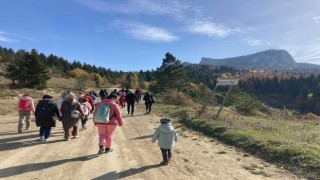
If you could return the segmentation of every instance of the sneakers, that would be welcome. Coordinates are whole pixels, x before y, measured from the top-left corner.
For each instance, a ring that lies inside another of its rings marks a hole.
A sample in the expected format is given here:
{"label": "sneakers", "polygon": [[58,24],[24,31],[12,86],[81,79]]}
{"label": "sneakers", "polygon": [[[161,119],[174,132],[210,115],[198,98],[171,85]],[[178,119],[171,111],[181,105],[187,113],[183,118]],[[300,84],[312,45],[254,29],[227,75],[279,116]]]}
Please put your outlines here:
{"label": "sneakers", "polygon": [[72,137],[75,139],[76,138],[79,138],[79,135],[77,135]]}
{"label": "sneakers", "polygon": [[40,136],[40,140],[44,140],[44,136]]}
{"label": "sneakers", "polygon": [[22,130],[20,129],[19,128],[18,133],[22,133]]}
{"label": "sneakers", "polygon": [[70,138],[65,138],[65,141],[70,141]]}
{"label": "sneakers", "polygon": [[159,164],[162,165],[168,165],[168,161],[163,161]]}
{"label": "sneakers", "polygon": [[105,153],[108,153],[113,151],[113,149],[111,148],[106,148],[105,151]]}
{"label": "sneakers", "polygon": [[100,155],[104,153],[105,151],[105,147],[101,146],[99,148],[98,155]]}
{"label": "sneakers", "polygon": [[44,139],[44,141],[49,141],[50,139],[51,138],[48,138]]}
{"label": "sneakers", "polygon": [[85,125],[81,128],[84,130],[87,130],[87,127]]}

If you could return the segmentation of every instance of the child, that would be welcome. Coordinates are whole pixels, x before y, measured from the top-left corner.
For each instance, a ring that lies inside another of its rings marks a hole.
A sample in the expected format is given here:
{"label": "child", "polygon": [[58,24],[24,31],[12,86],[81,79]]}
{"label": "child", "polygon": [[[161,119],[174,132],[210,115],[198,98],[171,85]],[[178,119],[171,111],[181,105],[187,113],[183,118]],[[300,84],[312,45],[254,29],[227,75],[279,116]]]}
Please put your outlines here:
{"label": "child", "polygon": [[151,141],[154,143],[157,139],[158,140],[158,144],[161,150],[163,161],[159,164],[164,165],[168,165],[169,161],[173,160],[172,159],[172,154],[171,150],[174,145],[174,141],[177,141],[177,137],[175,129],[172,126],[170,122],[171,120],[167,118],[161,118],[160,121],[161,125],[156,129],[154,133]]}
{"label": "child", "polygon": [[90,104],[86,98],[81,98],[79,99],[81,106],[81,107],[84,113],[84,117],[85,118],[81,119],[82,129],[85,130],[87,129],[86,124],[88,120],[89,112],[90,112],[92,108]]}

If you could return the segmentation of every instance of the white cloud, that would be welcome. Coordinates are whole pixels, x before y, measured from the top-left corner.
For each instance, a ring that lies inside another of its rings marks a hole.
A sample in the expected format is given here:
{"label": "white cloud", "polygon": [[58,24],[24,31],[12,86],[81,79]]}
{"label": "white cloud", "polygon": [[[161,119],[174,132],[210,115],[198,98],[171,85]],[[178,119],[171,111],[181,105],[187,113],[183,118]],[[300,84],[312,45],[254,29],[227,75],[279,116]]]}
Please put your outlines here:
{"label": "white cloud", "polygon": [[246,38],[244,38],[243,41],[247,44],[251,46],[256,46],[265,45],[269,46],[273,43],[265,41],[259,39],[248,37]]}
{"label": "white cloud", "polygon": [[319,52],[320,47],[319,43],[318,43],[314,41],[308,41],[304,42],[300,42],[302,43],[298,46],[290,45],[281,45],[282,49],[287,49],[297,62],[313,63],[320,64],[320,50]]}
{"label": "white cloud", "polygon": [[179,38],[168,31],[162,28],[151,26],[146,24],[129,21],[121,21],[117,20],[119,21],[114,21],[110,26],[109,28],[105,28],[101,27],[97,30],[104,31],[107,29],[120,29],[126,34],[135,39],[142,40],[152,41],[161,42],[170,42],[178,40]]}
{"label": "white cloud", "polygon": [[[211,14],[209,18],[208,15],[213,13],[205,6],[203,6],[198,3],[193,3],[192,1],[178,0],[160,0],[156,1],[144,0],[136,0],[114,1],[92,0],[73,0],[90,8],[103,13],[108,13],[139,15],[164,16],[162,22],[165,23],[174,22],[176,28],[185,31],[210,37],[225,37],[233,33],[244,33],[240,28],[233,28],[222,23],[217,23],[211,17]],[[102,27],[95,30],[98,32],[105,31]],[[144,34],[141,32],[135,32],[131,34]],[[162,32],[154,29],[149,29],[153,32],[155,31]],[[171,36],[166,36],[170,39],[176,39]],[[151,32],[147,34],[155,34]],[[161,34],[168,34],[166,33],[158,33]]]}
{"label": "white cloud", "polygon": [[194,20],[188,23],[187,24],[187,31],[193,33],[204,35],[210,37],[215,37],[213,36],[220,37],[225,37],[229,35],[234,32],[243,33],[241,29],[239,28],[234,28],[228,27],[221,23],[216,23],[210,20]]}
{"label": "white cloud", "polygon": [[313,19],[316,23],[320,23],[320,16],[318,17],[314,17]]}

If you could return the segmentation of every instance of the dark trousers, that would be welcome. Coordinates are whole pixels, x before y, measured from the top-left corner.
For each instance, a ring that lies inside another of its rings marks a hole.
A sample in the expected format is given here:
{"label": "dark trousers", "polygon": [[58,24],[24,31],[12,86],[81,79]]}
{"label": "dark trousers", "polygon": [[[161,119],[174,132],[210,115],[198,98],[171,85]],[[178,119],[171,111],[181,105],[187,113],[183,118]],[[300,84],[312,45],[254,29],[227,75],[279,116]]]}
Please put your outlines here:
{"label": "dark trousers", "polygon": [[51,131],[51,127],[47,127],[41,126],[40,129],[40,136],[42,136],[46,139],[50,137]]}
{"label": "dark trousers", "polygon": [[145,103],[146,108],[146,112],[149,113],[151,112],[152,103]]}
{"label": "dark trousers", "polygon": [[130,102],[131,103],[127,102],[127,106],[128,114],[130,114],[130,110],[131,108],[131,112],[132,116],[134,112],[134,104],[136,103],[132,102],[134,103]]}
{"label": "dark trousers", "polygon": [[81,120],[82,127],[85,126],[88,120],[88,116],[90,115],[85,115],[85,118]]}
{"label": "dark trousers", "polygon": [[161,150],[162,155],[163,159],[163,161],[168,162],[169,158],[170,160],[172,156],[171,149],[166,149],[160,148]]}

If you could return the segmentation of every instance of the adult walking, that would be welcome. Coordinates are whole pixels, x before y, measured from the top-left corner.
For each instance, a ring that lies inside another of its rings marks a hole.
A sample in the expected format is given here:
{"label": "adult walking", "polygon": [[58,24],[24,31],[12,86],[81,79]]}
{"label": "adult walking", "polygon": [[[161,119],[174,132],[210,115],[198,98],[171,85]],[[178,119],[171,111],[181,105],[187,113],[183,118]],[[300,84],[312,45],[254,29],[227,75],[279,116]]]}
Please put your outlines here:
{"label": "adult walking", "polygon": [[117,126],[121,127],[123,123],[122,120],[122,116],[120,112],[120,108],[118,104],[116,103],[117,99],[117,95],[113,93],[110,93],[110,94],[107,98],[102,100],[101,103],[97,104],[97,106],[94,112],[93,117],[95,117],[95,115],[99,109],[99,108],[102,104],[110,106],[109,107],[109,122],[105,124],[95,123],[96,126],[98,130],[99,138],[99,149],[98,154],[101,154],[105,152],[111,152],[112,150],[111,145],[112,147],[112,140],[114,132]]}
{"label": "adult walking", "polygon": [[127,103],[127,108],[128,114],[132,113],[131,114],[132,117],[134,113],[134,109],[136,97],[135,94],[130,91],[129,91],[126,96],[125,99]]}
{"label": "adult walking", "polygon": [[57,105],[55,105],[52,99],[52,96],[48,95],[44,95],[42,99],[43,100],[40,100],[36,107],[35,114],[36,120],[36,124],[38,128],[40,125],[39,137],[40,135],[40,140],[43,140],[48,141],[50,137],[52,127],[56,127],[56,119],[60,117],[59,112]]}
{"label": "adult walking", "polygon": [[26,123],[26,130],[29,130],[31,122],[30,115],[31,117],[31,113],[35,114],[34,102],[32,98],[29,93],[25,93],[24,95],[19,98],[17,106],[19,117],[18,129],[18,133],[22,133],[22,129],[24,124],[25,121]]}
{"label": "adult walking", "polygon": [[75,138],[79,137],[78,131],[79,131],[78,125],[79,127],[80,118],[84,119],[84,113],[79,102],[79,101],[76,100],[76,96],[74,94],[70,92],[70,93],[66,95],[66,100],[62,103],[60,111],[62,112],[62,115],[61,120],[63,125],[64,133],[65,133],[64,137],[66,141],[69,141],[71,137],[71,135]]}
{"label": "adult walking", "polygon": [[152,96],[150,92],[147,92],[143,98],[143,99],[145,102],[146,110],[146,114],[150,114],[151,113],[151,109],[152,105],[154,102],[153,96]]}

